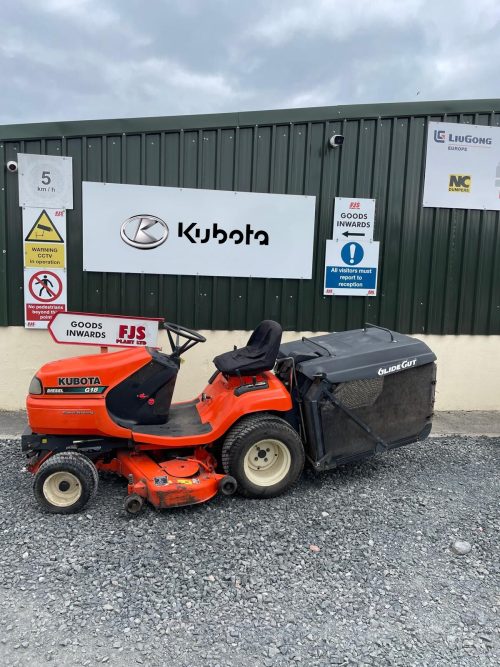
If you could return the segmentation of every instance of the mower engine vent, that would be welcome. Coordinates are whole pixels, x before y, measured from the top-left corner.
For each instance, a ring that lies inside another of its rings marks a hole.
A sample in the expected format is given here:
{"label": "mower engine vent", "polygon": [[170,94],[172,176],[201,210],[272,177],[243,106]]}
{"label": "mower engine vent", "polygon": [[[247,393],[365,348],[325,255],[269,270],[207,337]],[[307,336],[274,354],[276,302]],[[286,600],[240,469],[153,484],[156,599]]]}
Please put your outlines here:
{"label": "mower engine vent", "polygon": [[347,409],[354,409],[373,405],[380,395],[382,391],[384,378],[379,378],[356,380],[340,384],[334,391],[334,395]]}

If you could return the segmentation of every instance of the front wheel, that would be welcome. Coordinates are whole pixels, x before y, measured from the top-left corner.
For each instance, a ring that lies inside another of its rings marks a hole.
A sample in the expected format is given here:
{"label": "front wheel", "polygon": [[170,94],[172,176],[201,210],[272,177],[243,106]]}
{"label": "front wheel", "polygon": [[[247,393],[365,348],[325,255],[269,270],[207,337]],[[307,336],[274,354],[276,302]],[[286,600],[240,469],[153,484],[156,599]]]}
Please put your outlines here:
{"label": "front wheel", "polygon": [[80,511],[94,495],[97,489],[98,478],[97,471],[93,462],[85,456],[76,452],[61,452],[53,455],[41,465],[35,476],[34,483],[34,494],[40,506],[45,510],[51,513],[70,514]]}
{"label": "front wheel", "polygon": [[283,419],[267,414],[257,414],[243,419],[229,431],[222,449],[222,462],[224,471],[236,479],[239,492],[248,497],[256,498],[277,496],[289,489],[298,479],[303,469],[305,457],[302,442],[297,432]]}

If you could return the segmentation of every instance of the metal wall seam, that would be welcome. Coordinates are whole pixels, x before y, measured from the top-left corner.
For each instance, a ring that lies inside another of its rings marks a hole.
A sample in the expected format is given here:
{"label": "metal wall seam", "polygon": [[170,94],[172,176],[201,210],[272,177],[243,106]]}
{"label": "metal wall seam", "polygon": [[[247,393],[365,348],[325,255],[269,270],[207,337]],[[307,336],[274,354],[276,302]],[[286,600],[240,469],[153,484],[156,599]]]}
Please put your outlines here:
{"label": "metal wall seam", "polygon": [[6,154],[4,143],[0,140],[0,194],[1,198],[0,203],[0,326],[7,326],[9,322],[8,303],[9,305],[8,295],[7,248],[7,216],[6,207],[7,203],[6,192],[6,170],[4,166],[6,163],[5,153]]}
{"label": "metal wall seam", "polygon": [[[409,161],[409,155],[412,149],[411,141],[411,129],[413,118],[411,117],[401,122],[401,126],[405,128],[405,147],[406,145],[403,173],[402,171],[403,183],[400,210],[398,236],[398,244],[401,250],[406,243],[405,238],[405,232],[410,234],[412,221],[410,217],[406,218],[407,208],[406,202],[409,196],[410,180],[408,177]],[[405,259],[409,263],[414,260],[414,256],[412,252],[399,252],[397,267],[398,278],[397,287],[395,309],[395,328],[403,328],[408,331],[409,326],[402,321],[404,317],[403,308],[407,308],[410,302],[407,294],[411,289],[411,285],[407,283],[405,271]]]}
{"label": "metal wall seam", "polygon": [[[87,164],[87,136],[81,136],[81,166],[82,180],[88,181]],[[84,310],[88,301],[88,272],[83,269],[82,282],[82,310]],[[71,243],[70,235],[68,233],[68,239],[67,243],[68,247],[68,256],[69,254],[69,247]],[[68,305],[70,306],[72,295],[70,292],[68,295]],[[82,204],[82,215],[83,213],[83,202]]]}
{"label": "metal wall seam", "polygon": [[494,230],[495,241],[493,245],[495,249],[492,269],[491,274],[491,283],[492,285],[490,307],[490,315],[488,323],[488,331],[493,332],[500,332],[500,233],[499,229],[500,221],[500,214],[497,214],[496,224]]}

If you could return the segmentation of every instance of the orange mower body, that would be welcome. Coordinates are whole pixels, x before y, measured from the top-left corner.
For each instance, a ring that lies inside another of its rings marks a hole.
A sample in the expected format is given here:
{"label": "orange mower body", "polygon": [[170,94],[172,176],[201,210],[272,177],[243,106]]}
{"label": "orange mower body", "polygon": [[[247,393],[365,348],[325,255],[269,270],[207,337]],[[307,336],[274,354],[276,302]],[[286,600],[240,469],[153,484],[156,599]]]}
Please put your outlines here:
{"label": "orange mower body", "polygon": [[[126,507],[132,513],[142,508],[141,500],[146,500],[157,508],[175,507],[203,502],[213,497],[219,490],[228,495],[236,490],[236,481],[222,471],[214,452],[234,425],[250,414],[284,414],[292,408],[291,394],[274,374],[266,370],[250,375],[216,372],[202,393],[192,401],[171,404],[182,348],[177,342],[169,356],[155,349],[139,347],[116,352],[81,356],[48,363],[37,372],[27,397],[28,431],[23,437],[23,448],[31,456],[27,468],[35,475],[57,455],[84,456],[92,461],[97,470],[115,473],[127,479],[129,502]],[[48,493],[54,504],[69,491],[64,489],[76,481],[68,474],[48,483]]]}
{"label": "orange mower body", "polygon": [[236,491],[249,498],[269,498],[283,493],[298,480],[306,460],[319,472],[426,438],[431,431],[436,375],[435,355],[423,341],[374,325],[355,330],[322,335],[281,344],[281,326],[267,319],[256,328],[245,347],[218,355],[214,360],[216,369],[202,393],[191,401],[171,404],[182,354],[206,339],[195,331],[164,322],[172,350],[167,354],[146,346],[46,363],[32,379],[27,400],[29,426],[22,438],[22,448],[28,458],[28,470],[34,474],[34,494],[45,511],[67,514],[81,510],[96,492],[100,471],[120,475],[127,481],[126,511],[136,515],[147,501],[157,509],[202,503],[219,492],[229,496]]}

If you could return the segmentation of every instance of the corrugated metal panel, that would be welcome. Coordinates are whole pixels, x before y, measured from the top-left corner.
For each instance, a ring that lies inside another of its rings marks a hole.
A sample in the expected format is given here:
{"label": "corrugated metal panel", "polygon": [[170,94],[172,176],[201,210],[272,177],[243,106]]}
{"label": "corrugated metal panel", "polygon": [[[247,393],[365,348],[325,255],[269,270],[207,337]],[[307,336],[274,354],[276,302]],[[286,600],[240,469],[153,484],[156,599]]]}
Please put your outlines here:
{"label": "corrugated metal panel", "polygon": [[[277,319],[288,330],[338,330],[360,326],[366,320],[407,332],[446,334],[500,334],[500,220],[497,212],[421,208],[427,121],[441,120],[499,126],[500,122],[500,100],[476,101],[417,103],[271,111],[170,118],[153,118],[11,126],[0,128],[0,160],[4,164],[20,152],[73,156],[74,209],[68,213],[68,273],[69,309],[154,316],[161,315],[195,328],[250,329],[263,317]],[[88,273],[82,271],[82,180],[248,191],[315,195],[317,199],[313,281]],[[374,197],[377,201],[375,238],[382,242],[378,298],[322,297],[325,240],[331,235],[334,196]],[[23,324],[23,277],[21,220],[16,177],[0,169],[0,242],[3,252],[0,267],[0,324]],[[326,144],[333,131],[345,134],[345,144],[341,150],[330,150]]]}

